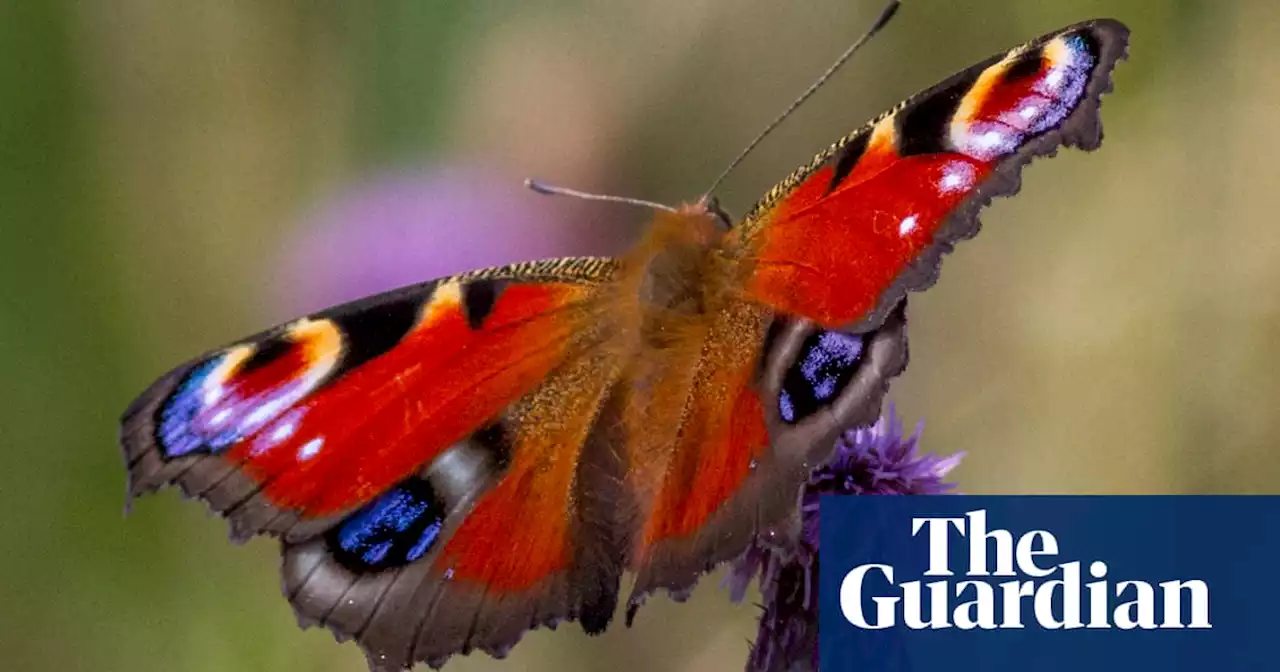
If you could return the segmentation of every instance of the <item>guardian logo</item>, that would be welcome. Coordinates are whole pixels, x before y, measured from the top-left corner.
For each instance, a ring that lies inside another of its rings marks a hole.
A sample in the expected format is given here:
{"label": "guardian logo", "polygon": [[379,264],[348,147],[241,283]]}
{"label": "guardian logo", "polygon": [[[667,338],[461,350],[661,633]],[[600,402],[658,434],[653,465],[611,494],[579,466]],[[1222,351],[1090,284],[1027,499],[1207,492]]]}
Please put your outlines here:
{"label": "guardian logo", "polygon": [[941,495],[937,496],[830,496],[821,500],[817,597],[819,668],[822,672],[1076,672],[1083,670],[1222,672],[1280,669],[1275,654],[1280,611],[1280,496],[993,496]]}
{"label": "guardian logo", "polygon": [[[1201,579],[1171,579],[1154,586],[1143,580],[1108,581],[1108,564],[1100,558],[1087,562],[1089,582],[1082,581],[1082,560],[1061,561],[1058,539],[1048,530],[1032,530],[1017,536],[1005,529],[988,530],[986,510],[979,509],[958,517],[912,517],[910,536],[925,536],[928,546],[928,568],[922,575],[941,579],[896,581],[894,566],[876,563],[862,564],[847,572],[840,586],[840,607],[845,618],[856,627],[873,630],[890,628],[901,622],[909,629],[1024,629],[1024,617],[1047,629],[1101,628],[1155,629],[1210,628],[1210,587]],[[950,565],[950,543],[967,543],[968,561],[960,578]],[[863,605],[869,595],[876,608],[869,619]],[[1189,613],[1183,613],[1184,598],[1189,598]]]}

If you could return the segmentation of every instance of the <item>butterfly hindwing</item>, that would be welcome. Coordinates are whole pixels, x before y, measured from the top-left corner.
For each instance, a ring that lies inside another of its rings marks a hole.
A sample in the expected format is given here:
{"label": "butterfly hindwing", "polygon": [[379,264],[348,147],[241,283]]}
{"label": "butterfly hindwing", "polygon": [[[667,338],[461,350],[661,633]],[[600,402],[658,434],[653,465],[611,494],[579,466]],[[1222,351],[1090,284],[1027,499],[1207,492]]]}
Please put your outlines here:
{"label": "butterfly hindwing", "polygon": [[1036,156],[1051,154],[1063,145],[1092,150],[1100,144],[1099,97],[1111,88],[1110,71],[1125,54],[1128,30],[1116,21],[1096,20],[1061,29],[968,69],[923,92],[833,145],[768,193],[735,230],[754,266],[744,293],[783,312],[805,316],[828,328],[878,323],[907,291],[926,288],[935,280],[941,256],[957,241],[976,234],[978,210],[994,197],[1017,192],[1021,167]]}
{"label": "butterfly hindwing", "polygon": [[454,653],[482,650],[501,657],[528,629],[577,619],[589,633],[602,630],[614,612],[625,553],[624,542],[627,493],[622,488],[622,467],[613,443],[594,434],[622,367],[607,349],[598,348],[577,353],[558,366],[535,389],[511,406],[497,423],[459,444],[319,537],[285,547],[284,570],[286,593],[304,623],[318,623],[361,643],[375,669],[399,670],[421,660],[437,666]]}
{"label": "butterfly hindwing", "polygon": [[656,482],[631,566],[638,574],[630,601],[629,620],[649,592],[662,588],[681,598],[712,567],[737,557],[757,538],[773,539],[784,548],[798,527],[797,506],[800,491],[813,467],[829,458],[839,433],[847,427],[869,424],[876,417],[890,381],[904,370],[908,359],[904,308],[891,314],[878,328],[863,335],[824,331],[807,320],[777,316],[757,305],[733,304],[718,315],[702,341],[683,400],[683,415],[658,442],[668,451],[658,460],[652,451],[639,453],[632,480]]}

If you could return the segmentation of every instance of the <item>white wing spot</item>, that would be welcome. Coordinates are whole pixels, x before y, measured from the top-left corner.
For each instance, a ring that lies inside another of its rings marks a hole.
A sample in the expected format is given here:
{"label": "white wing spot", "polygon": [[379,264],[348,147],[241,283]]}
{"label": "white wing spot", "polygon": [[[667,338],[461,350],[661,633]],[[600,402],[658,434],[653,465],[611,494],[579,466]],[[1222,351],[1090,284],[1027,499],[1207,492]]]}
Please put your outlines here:
{"label": "white wing spot", "polygon": [[205,390],[202,399],[203,405],[207,406],[211,406],[221,399],[223,393],[223,389],[221,385],[215,385]]}
{"label": "white wing spot", "polygon": [[950,162],[944,169],[943,175],[938,182],[939,189],[944,193],[951,193],[968,189],[973,186],[974,174],[973,168],[968,164],[960,162]]}
{"label": "white wing spot", "polygon": [[245,426],[256,428],[257,427],[274,417],[281,405],[277,402],[264,404],[253,410],[245,419]]}
{"label": "white wing spot", "polygon": [[324,442],[323,438],[315,438],[305,444],[299,449],[298,456],[299,461],[305,461],[314,457],[320,450]]}
{"label": "white wing spot", "polygon": [[279,442],[284,440],[291,436],[295,430],[295,422],[287,422],[282,424],[272,431],[270,437],[273,442]]}
{"label": "white wing spot", "polygon": [[992,130],[982,134],[977,139],[978,146],[983,149],[991,149],[999,147],[1002,143],[1004,139],[1003,134],[998,131]]}

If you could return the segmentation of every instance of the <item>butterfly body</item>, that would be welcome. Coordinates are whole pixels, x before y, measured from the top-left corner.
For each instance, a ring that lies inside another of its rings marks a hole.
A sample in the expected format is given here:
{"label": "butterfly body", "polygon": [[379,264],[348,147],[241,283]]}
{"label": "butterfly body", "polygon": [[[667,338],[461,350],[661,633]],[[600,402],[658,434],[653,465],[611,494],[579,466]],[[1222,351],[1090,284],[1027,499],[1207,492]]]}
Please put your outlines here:
{"label": "butterfly body", "polygon": [[173,483],[229,519],[235,540],[265,533],[282,539],[285,592],[301,619],[358,640],[376,670],[394,670],[479,649],[501,656],[529,628],[577,619],[588,632],[601,632],[614,617],[623,573],[635,573],[627,620],[650,593],[663,588],[679,598],[707,571],[762,537],[786,547],[794,537],[799,489],[845,428],[872,422],[890,381],[907,366],[904,295],[933,283],[942,253],[977,231],[977,210],[994,196],[1013,193],[1022,164],[1066,144],[1093,150],[1101,140],[1097,103],[1125,46],[1127,30],[1105,19],[1064,28],[962,72],[841,139],[772,190],[733,227],[712,201],[659,213],[639,244],[621,259],[568,258],[485,269],[412,286],[316,313],[203,355],[157,380],[125,413],[120,431],[133,496]]}

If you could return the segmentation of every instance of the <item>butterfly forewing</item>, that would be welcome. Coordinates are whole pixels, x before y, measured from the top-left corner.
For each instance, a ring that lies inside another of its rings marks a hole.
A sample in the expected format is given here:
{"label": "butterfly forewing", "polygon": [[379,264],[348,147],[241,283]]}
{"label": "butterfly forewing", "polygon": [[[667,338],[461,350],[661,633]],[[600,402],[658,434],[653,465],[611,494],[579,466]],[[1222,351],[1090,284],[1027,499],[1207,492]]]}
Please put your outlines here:
{"label": "butterfly forewing", "polygon": [[210,353],[171,372],[153,385],[124,413],[121,435],[133,496],[173,482],[230,518],[241,536],[263,531],[286,532],[282,518],[314,519],[347,513],[404,478],[453,443],[471,434],[540,382],[572,349],[589,347],[590,331],[578,327],[595,324],[594,290],[615,271],[611,260],[584,258],[505,267],[426,283],[319,313]]}
{"label": "butterfly forewing", "polygon": [[838,142],[770,191],[732,233],[754,265],[744,291],[750,296],[785,313],[805,316],[829,328],[876,324],[907,291],[927,288],[936,278],[940,258],[956,241],[976,234],[978,210],[996,196],[1017,192],[1020,170],[1032,157],[1054,153],[1061,145],[1093,150],[1100,144],[1099,97],[1111,87],[1111,69],[1125,54],[1128,30],[1116,21],[1098,20],[1075,25],[1044,36],[962,72],[911,99]]}

